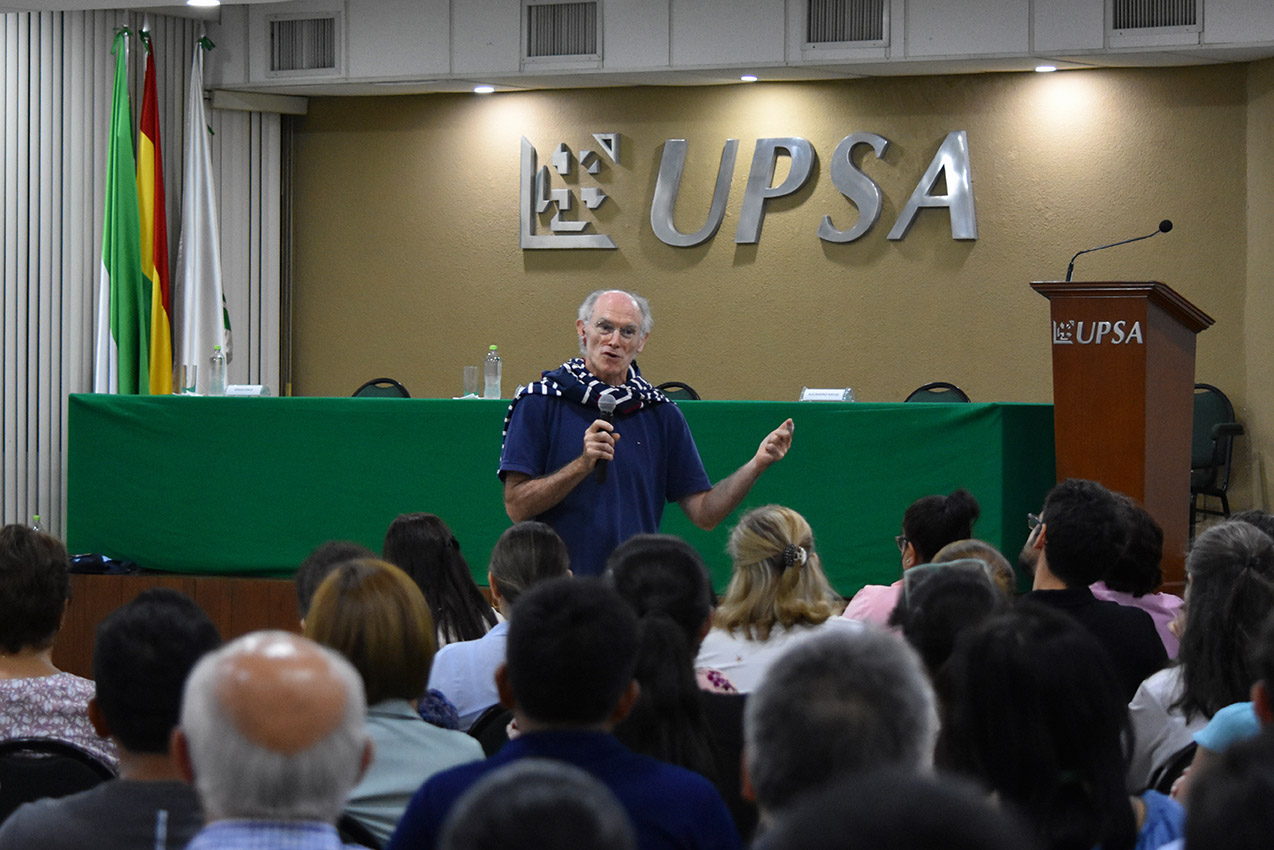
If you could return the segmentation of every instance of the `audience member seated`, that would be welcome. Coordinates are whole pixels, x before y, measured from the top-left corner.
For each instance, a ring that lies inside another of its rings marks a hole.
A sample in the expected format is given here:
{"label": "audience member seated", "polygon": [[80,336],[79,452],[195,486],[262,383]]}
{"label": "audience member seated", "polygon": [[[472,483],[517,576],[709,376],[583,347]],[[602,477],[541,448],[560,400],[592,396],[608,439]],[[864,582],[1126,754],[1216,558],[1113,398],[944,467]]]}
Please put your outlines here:
{"label": "audience member seated", "polygon": [[980,561],[985,564],[990,578],[1007,599],[1014,599],[1017,594],[1017,576],[1010,562],[996,547],[985,541],[977,539],[966,539],[952,542],[942,547],[933,557],[933,561],[947,563],[960,560],[972,559]]}
{"label": "audience member seated", "polygon": [[348,541],[334,540],[325,542],[314,549],[298,568],[294,580],[297,595],[298,617],[303,629],[312,598],[319,585],[337,565],[343,562],[376,557],[375,553],[360,544]]}
{"label": "audience member seated", "polygon": [[116,745],[98,735],[90,721],[87,707],[96,690],[92,681],[59,670],[52,662],[53,647],[70,599],[69,559],[64,546],[57,539],[17,523],[0,528],[0,740],[27,738],[54,738],[74,744],[118,770]]}
{"label": "audience member seated", "polygon": [[497,616],[475,583],[457,540],[448,527],[438,516],[426,513],[401,514],[389,525],[383,544],[382,558],[404,571],[418,585],[428,604],[434,625],[438,648],[456,641],[477,640],[497,624]]}
{"label": "audience member seated", "polygon": [[1089,587],[1096,598],[1143,609],[1151,616],[1169,659],[1176,659],[1179,641],[1170,626],[1182,608],[1183,600],[1174,594],[1157,592],[1163,579],[1161,566],[1163,531],[1146,509],[1126,495],[1116,493],[1124,518],[1124,542],[1119,556],[1103,578]]}
{"label": "audience member seated", "polygon": [[993,582],[983,561],[966,559],[947,563],[938,562],[913,568],[906,573],[903,594],[889,621],[890,626],[899,629],[906,640],[920,655],[932,679],[950,656],[960,635],[991,617],[1008,609],[1010,602],[998,585]]}
{"label": "audience member seated", "polygon": [[[317,588],[337,566],[348,562],[367,559],[376,560],[376,554],[359,544],[346,541],[328,541],[315,549],[298,568],[295,579],[298,601],[298,613],[302,632],[305,628],[306,616]],[[416,706],[418,714],[427,722],[440,728],[453,730],[461,728],[456,707],[439,691],[429,689],[420,695]]]}
{"label": "audience member seated", "polygon": [[1130,704],[1134,743],[1129,775],[1129,790],[1166,786],[1181,771],[1183,752],[1194,747],[1193,737],[1220,708],[1245,700],[1255,679],[1248,658],[1250,640],[1257,634],[1266,615],[1274,609],[1274,540],[1246,522],[1232,520],[1209,527],[1196,538],[1186,560],[1186,617],[1177,664],[1152,676],[1140,686]]}
{"label": "audience member seated", "polygon": [[962,638],[942,674],[944,721],[938,750],[939,764],[981,781],[1000,803],[1021,813],[1033,828],[1044,850],[1069,850],[1100,847],[1104,850],[1151,850],[1180,836],[1184,814],[1179,804],[1154,790],[1130,799],[1125,789],[1128,714],[1118,675],[1096,639],[1071,618],[1038,603],[1023,602],[1014,612],[995,618]]}
{"label": "audience member seated", "polygon": [[[901,567],[904,572],[913,567],[931,562],[937,552],[950,543],[972,537],[972,528],[980,513],[980,506],[968,490],[958,489],[947,496],[933,495],[917,499],[904,512],[901,535],[895,537],[901,554]],[[902,587],[902,578],[890,585],[867,585],[860,589],[850,601],[842,615],[846,618],[885,626],[897,603]]]}
{"label": "audience member seated", "polygon": [[1021,819],[988,801],[976,786],[951,776],[935,778],[896,768],[867,772],[843,778],[803,799],[779,816],[768,830],[752,845],[754,850],[942,850],[1032,850],[1034,843],[1029,830]]}
{"label": "audience member seated", "polygon": [[488,573],[488,584],[493,598],[504,620],[478,639],[452,643],[439,649],[429,677],[429,689],[441,692],[457,707],[460,729],[469,729],[477,718],[499,702],[494,676],[496,668],[504,662],[508,625],[514,603],[523,592],[542,580],[569,574],[569,554],[563,541],[551,527],[542,522],[525,521],[506,529],[492,550]]}
{"label": "audience member seated", "polygon": [[434,649],[434,630],[425,601],[416,585],[398,568],[379,560],[364,560],[342,563],[317,588],[306,623],[306,637],[341,653],[360,674],[367,702],[367,730],[376,748],[373,762],[351,793],[345,811],[369,829],[382,844],[388,840],[413,793],[427,777],[447,768],[484,757],[480,743],[462,732],[438,728],[423,721],[416,712],[416,701],[427,679]]}
{"label": "audience member seated", "polygon": [[246,848],[338,848],[341,842],[335,826],[349,793],[371,761],[373,746],[365,731],[366,706],[359,674],[343,657],[300,636],[281,631],[253,632],[204,657],[189,675],[181,711],[181,724],[173,736],[174,754],[187,780],[194,784],[207,822],[186,850],[242,850]]}
{"label": "audience member seated", "polygon": [[527,758],[508,764],[483,778],[459,799],[441,832],[440,850],[636,850],[636,841],[630,819],[614,795],[595,777],[572,765],[547,759]]}
{"label": "audience member seated", "polygon": [[745,724],[744,794],[754,798],[761,813],[762,828],[780,812],[843,776],[893,767],[918,772],[930,767],[938,725],[933,690],[917,655],[897,634],[872,628],[849,633],[826,633],[792,648],[771,668],[746,707]]}
{"label": "audience member seated", "polygon": [[712,780],[726,802],[745,842],[755,827],[756,807],[740,797],[740,764],[744,694],[718,692],[719,679],[697,680],[693,662],[700,644],[711,625],[713,594],[709,574],[699,554],[687,542],[671,535],[639,535],[620,545],[610,556],[604,577],[637,614],[640,628],[640,648],[635,676],[641,691],[632,711],[615,729],[615,736],[631,750],[691,769]]}
{"label": "audience member seated", "polygon": [[732,532],[728,548],[733,561],[733,575],[714,617],[713,626],[702,642],[695,666],[720,670],[740,693],[754,691],[768,667],[788,647],[822,631],[862,627],[836,616],[837,598],[824,573],[814,545],[813,533],[805,518],[790,508],[769,504],[747,512]]}
{"label": "audience member seated", "polygon": [[609,733],[631,708],[639,690],[633,678],[638,653],[638,625],[631,608],[602,582],[559,578],[540,583],[519,599],[508,633],[507,660],[496,673],[502,701],[513,710],[521,734],[485,761],[457,767],[430,778],[415,795],[389,845],[389,850],[431,850],[438,844],[439,830],[459,798],[484,776],[521,759],[534,757],[556,759],[584,769],[606,785],[631,817],[640,850],[740,847],[740,841],[727,809],[711,783],[696,773],[629,751]]}
{"label": "audience member seated", "polygon": [[1033,589],[1021,599],[1048,606],[1071,616],[1090,632],[1109,655],[1122,685],[1125,702],[1133,696],[1141,682],[1167,664],[1167,656],[1150,615],[1143,610],[1097,599],[1089,587],[1107,573],[1120,556],[1124,531],[1123,513],[1114,494],[1096,482],[1080,479],[1069,479],[1056,485],[1046,497],[1039,525],[1026,544],[1035,556]]}
{"label": "audience member seated", "polygon": [[1274,728],[1274,611],[1266,618],[1257,638],[1252,643],[1249,659],[1252,674],[1256,677],[1250,692],[1251,700],[1233,703],[1216,711],[1205,727],[1192,735],[1197,747],[1189,769],[1172,787],[1172,796],[1180,801],[1188,800],[1188,789],[1214,762],[1219,755],[1233,745],[1257,736],[1263,728]]}
{"label": "audience member seated", "polygon": [[200,828],[203,822],[194,790],[184,781],[169,751],[171,732],[177,724],[183,687],[190,671],[199,658],[221,644],[217,629],[191,599],[168,588],[149,589],[108,616],[97,628],[93,662],[96,696],[88,703],[88,713],[98,733],[114,742],[119,752],[120,778],[68,797],[27,804],[11,815],[0,829],[0,850],[80,850],[84,848],[146,848],[156,850],[182,850]]}
{"label": "audience member seated", "polygon": [[1268,729],[1256,737],[1236,744],[1218,757],[1213,765],[1192,787],[1188,797],[1189,813],[1185,829],[1185,850],[1267,850],[1274,834],[1274,807],[1269,802],[1274,799],[1274,732]]}

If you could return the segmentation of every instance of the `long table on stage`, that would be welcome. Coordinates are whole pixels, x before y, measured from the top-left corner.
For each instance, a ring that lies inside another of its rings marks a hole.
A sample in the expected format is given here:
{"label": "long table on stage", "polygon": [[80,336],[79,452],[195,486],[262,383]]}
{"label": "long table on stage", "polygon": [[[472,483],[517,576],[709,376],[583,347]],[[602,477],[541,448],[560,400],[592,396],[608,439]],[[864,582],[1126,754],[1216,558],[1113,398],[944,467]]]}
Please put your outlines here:
{"label": "long table on stage", "polygon": [[[396,514],[413,511],[435,512],[452,527],[475,576],[484,585],[489,551],[509,521],[503,510],[501,483],[496,473],[507,401],[352,398],[263,398],[147,397],[82,394],[70,396],[66,543],[72,552],[99,552],[155,570],[203,576],[288,576],[313,547],[327,539],[350,539],[379,552],[384,531]],[[740,509],[776,502],[791,506],[810,519],[825,569],[838,592],[849,596],[864,583],[888,583],[898,576],[899,557],[893,541],[906,506],[920,496],[966,487],[983,507],[974,533],[1013,554],[1026,538],[1025,513],[1036,510],[1054,479],[1052,405],[1014,404],[906,404],[703,401],[681,403],[711,478],[720,480],[753,454],[762,437],[790,415],[796,422],[793,449],[761,478]],[[737,514],[710,533],[694,528],[674,504],[664,514],[662,531],[684,536],[705,556],[719,591],[731,574],[725,545]]]}

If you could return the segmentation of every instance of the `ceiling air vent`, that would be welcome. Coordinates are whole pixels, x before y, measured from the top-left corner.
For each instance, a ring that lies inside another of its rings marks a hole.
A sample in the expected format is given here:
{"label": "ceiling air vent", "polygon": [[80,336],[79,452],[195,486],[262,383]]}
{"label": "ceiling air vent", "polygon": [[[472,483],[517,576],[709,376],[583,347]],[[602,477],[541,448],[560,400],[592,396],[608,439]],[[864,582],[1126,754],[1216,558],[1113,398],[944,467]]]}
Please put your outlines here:
{"label": "ceiling air vent", "polygon": [[1112,0],[1111,11],[1112,30],[1134,32],[1150,30],[1198,31],[1200,27],[1200,0]]}
{"label": "ceiling air vent", "polygon": [[296,75],[338,71],[338,34],[337,17],[332,17],[274,19],[270,21],[270,72],[275,75]]}
{"label": "ceiling air vent", "polygon": [[886,29],[886,0],[807,0],[806,44],[884,44]]}
{"label": "ceiling air vent", "polygon": [[530,59],[539,58],[565,58],[596,57],[598,53],[598,0],[589,2],[543,3],[527,3],[526,57]]}

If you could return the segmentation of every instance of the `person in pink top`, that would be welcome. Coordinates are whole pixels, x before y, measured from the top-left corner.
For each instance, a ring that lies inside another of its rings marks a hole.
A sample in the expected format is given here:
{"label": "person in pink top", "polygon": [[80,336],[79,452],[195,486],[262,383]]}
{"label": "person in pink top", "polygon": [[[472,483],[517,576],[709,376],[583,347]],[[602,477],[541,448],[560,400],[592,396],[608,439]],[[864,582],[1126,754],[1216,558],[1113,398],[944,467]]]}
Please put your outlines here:
{"label": "person in pink top", "polygon": [[[972,538],[972,528],[980,513],[978,502],[966,489],[958,489],[949,495],[930,495],[916,500],[905,510],[901,534],[895,538],[900,550],[902,570],[930,562],[941,548],[952,542]],[[884,626],[897,603],[903,585],[902,578],[890,585],[868,585],[859,590],[846,607],[843,617]]]}
{"label": "person in pink top", "polygon": [[1101,580],[1089,587],[1095,597],[1144,610],[1151,616],[1169,659],[1177,658],[1179,640],[1169,627],[1182,608],[1183,600],[1172,594],[1157,591],[1162,582],[1161,562],[1163,535],[1162,529],[1145,508],[1126,495],[1117,493],[1125,525],[1125,543],[1120,556]]}

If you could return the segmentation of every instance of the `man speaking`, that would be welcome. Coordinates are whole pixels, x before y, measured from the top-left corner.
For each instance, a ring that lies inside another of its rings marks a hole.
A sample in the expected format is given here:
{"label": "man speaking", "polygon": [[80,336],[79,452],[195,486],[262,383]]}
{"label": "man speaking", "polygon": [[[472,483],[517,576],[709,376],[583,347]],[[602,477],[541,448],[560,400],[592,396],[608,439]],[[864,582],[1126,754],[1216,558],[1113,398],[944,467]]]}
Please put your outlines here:
{"label": "man speaking", "polygon": [[500,467],[506,511],[514,522],[535,518],[552,525],[566,542],[576,575],[598,575],[613,548],[635,534],[657,532],[665,502],[676,501],[694,524],[709,531],[736,508],[765,469],[785,455],[791,444],[794,423],[789,418],[764,438],[754,456],[727,478],[712,486],[682,413],[659,391],[642,378],[633,358],[643,350],[653,324],[647,300],[633,293],[614,289],[592,292],[581,305],[576,326],[583,358],[573,358],[515,394],[507,419]]}

